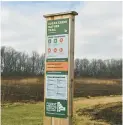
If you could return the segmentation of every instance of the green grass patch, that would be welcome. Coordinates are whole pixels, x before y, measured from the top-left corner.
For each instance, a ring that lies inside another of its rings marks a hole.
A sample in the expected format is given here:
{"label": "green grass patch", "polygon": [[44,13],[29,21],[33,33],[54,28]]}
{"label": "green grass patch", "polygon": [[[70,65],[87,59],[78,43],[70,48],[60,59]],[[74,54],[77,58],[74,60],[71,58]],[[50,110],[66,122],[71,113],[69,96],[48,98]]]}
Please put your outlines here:
{"label": "green grass patch", "polygon": [[[109,103],[108,101],[109,100],[104,97],[99,98],[99,97],[95,99],[99,100],[100,99],[106,101],[107,99],[107,102],[106,104],[102,104],[98,103],[93,105],[89,102],[93,99],[83,99],[81,98],[80,100],[76,99],[74,100],[74,104],[76,108],[74,108],[73,125],[121,125],[122,123],[121,119],[122,111],[121,112],[122,108],[121,102],[117,102],[119,100],[116,100],[116,102],[112,102]],[[37,103],[31,102],[33,103],[6,103],[2,104],[2,122],[1,120],[2,125],[43,125],[43,117],[44,109],[43,107],[44,103],[42,102]],[[108,99],[112,98],[117,99],[114,97],[107,97]]]}
{"label": "green grass patch", "polygon": [[43,125],[43,103],[29,104],[28,102],[27,104],[19,103],[9,104],[11,103],[7,104],[4,104],[2,107],[1,112],[2,114],[1,119],[2,119],[1,121],[2,125]]}

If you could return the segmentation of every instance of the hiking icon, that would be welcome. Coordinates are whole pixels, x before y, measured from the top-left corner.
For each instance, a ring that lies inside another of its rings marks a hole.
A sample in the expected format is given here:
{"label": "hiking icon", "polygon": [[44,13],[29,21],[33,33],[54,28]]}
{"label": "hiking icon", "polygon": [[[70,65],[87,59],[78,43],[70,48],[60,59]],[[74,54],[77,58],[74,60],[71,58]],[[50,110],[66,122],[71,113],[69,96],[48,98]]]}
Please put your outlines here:
{"label": "hiking icon", "polygon": [[57,102],[57,112],[65,111],[65,107],[63,107],[63,105],[59,102]]}

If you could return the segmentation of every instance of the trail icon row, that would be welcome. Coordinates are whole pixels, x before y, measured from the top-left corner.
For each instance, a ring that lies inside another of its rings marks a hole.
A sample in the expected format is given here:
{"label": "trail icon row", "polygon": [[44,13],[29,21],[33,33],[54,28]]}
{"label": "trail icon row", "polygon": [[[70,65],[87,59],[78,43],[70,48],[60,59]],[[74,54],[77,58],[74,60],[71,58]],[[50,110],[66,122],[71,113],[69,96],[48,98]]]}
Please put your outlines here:
{"label": "trail icon row", "polygon": [[[59,51],[59,52],[63,52],[63,48],[58,48],[60,49],[55,48],[54,47],[53,52],[55,52],[55,53]],[[48,52],[50,53],[52,51],[51,48],[48,48]]]}

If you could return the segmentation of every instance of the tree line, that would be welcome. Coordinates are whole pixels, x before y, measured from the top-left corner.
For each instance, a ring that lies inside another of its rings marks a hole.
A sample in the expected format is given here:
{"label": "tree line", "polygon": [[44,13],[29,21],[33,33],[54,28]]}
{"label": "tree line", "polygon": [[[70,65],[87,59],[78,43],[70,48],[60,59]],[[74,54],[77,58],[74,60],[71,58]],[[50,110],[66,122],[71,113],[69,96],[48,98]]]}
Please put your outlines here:
{"label": "tree line", "polygon": [[[24,52],[21,52],[17,51],[11,47],[2,46],[1,49],[1,75],[4,76],[38,76],[44,75],[44,71],[45,65],[44,60],[45,62],[45,54],[39,55],[36,51],[32,51],[32,54],[30,55]],[[122,59],[109,59],[105,60],[99,59],[92,59],[90,60],[85,58],[83,59],[76,58],[78,59],[75,59],[75,66],[74,73],[76,77],[88,77],[107,78],[121,78],[122,76]]]}

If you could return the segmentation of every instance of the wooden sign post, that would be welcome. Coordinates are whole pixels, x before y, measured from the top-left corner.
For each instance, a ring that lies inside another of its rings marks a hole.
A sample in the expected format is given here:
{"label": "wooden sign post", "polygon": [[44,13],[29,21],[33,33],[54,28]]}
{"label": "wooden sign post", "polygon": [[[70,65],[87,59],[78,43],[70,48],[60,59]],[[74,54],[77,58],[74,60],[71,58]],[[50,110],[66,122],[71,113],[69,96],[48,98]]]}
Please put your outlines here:
{"label": "wooden sign post", "polygon": [[73,100],[74,70],[74,40],[75,20],[75,15],[78,15],[78,13],[74,11],[70,11],[70,12],[52,14],[44,15],[46,19],[46,32],[45,61],[45,77],[44,98],[44,125],[72,125],[73,105]]}

